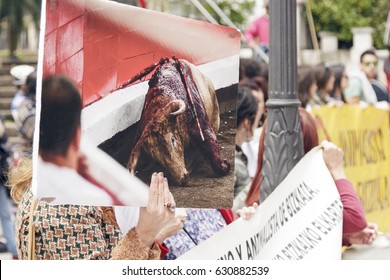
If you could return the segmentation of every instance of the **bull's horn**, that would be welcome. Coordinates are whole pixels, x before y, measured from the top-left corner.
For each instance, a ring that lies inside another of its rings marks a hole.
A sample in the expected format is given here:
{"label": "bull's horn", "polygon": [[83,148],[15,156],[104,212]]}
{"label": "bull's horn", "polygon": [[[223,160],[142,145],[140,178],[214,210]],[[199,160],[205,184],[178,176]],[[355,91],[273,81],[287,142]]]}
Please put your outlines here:
{"label": "bull's horn", "polygon": [[164,110],[167,117],[168,117],[168,115],[176,116],[181,114],[185,111],[186,107],[186,106],[183,100],[177,99],[175,100],[173,100],[166,105]]}

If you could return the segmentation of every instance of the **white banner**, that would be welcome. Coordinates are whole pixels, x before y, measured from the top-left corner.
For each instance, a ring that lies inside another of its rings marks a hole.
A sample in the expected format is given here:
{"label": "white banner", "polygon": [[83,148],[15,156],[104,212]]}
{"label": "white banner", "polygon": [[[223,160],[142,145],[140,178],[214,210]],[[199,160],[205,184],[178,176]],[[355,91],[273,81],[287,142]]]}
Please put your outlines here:
{"label": "white banner", "polygon": [[295,260],[303,259],[320,260],[341,259],[342,225],[342,203],[334,182],[324,162],[321,148],[313,148],[295,167],[285,179],[257,210],[255,215],[248,221],[238,219],[227,227],[182,256],[178,259],[197,259],[246,260],[250,259]]}

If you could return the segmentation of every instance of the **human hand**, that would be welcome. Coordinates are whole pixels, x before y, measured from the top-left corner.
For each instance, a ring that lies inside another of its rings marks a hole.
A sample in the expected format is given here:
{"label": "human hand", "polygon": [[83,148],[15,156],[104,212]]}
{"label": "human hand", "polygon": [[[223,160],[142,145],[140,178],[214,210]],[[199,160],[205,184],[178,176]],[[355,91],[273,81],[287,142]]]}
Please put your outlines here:
{"label": "human hand", "polygon": [[258,205],[255,201],[252,206],[246,207],[241,208],[243,209],[239,209],[236,211],[236,215],[239,217],[242,217],[243,220],[247,220],[251,219],[251,218],[255,213],[255,212],[258,207]]}
{"label": "human hand", "polygon": [[368,225],[366,228],[359,232],[348,235],[345,236],[345,238],[349,244],[358,244],[371,245],[373,241],[375,241],[378,232],[378,228],[377,224],[373,223],[368,223]]}
{"label": "human hand", "polygon": [[182,229],[183,229],[186,217],[182,215],[179,215],[163,228],[161,230],[157,235],[156,240],[161,244],[163,243],[165,239],[176,234]]}
{"label": "human hand", "polygon": [[168,188],[168,181],[161,172],[158,174],[154,173],[152,176],[149,192],[149,197],[147,207],[143,207],[140,209],[139,220],[136,229],[137,234],[146,246],[151,247],[158,234],[164,227],[173,222],[175,218],[175,213],[165,205],[171,204],[173,210],[175,206],[175,202],[173,197]]}
{"label": "human hand", "polygon": [[331,174],[334,180],[342,179],[346,178],[345,173],[344,175],[343,165],[342,167],[344,153],[341,148],[338,147],[334,144],[326,140],[325,140],[323,141],[322,141],[321,145],[323,149],[323,156],[325,163]]}

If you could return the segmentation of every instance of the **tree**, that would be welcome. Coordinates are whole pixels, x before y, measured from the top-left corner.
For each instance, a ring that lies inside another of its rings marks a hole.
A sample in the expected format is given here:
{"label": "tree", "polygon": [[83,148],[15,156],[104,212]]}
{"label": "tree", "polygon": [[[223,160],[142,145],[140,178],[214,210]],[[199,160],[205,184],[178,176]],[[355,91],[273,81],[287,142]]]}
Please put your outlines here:
{"label": "tree", "polygon": [[352,35],[351,28],[358,27],[371,27],[375,29],[373,38],[375,47],[380,48],[384,47],[383,38],[388,11],[390,10],[390,0],[309,0],[311,7],[316,29],[317,32],[322,31],[329,31],[337,33],[339,40],[343,43],[352,44]]}
{"label": "tree", "polygon": [[[246,28],[247,22],[248,17],[252,15],[256,0],[213,0],[232,22],[239,28],[243,30]],[[206,20],[204,16],[197,9],[190,0],[147,0],[148,8],[175,14],[181,16],[192,18],[200,20]],[[219,24],[227,25],[218,15],[210,5],[204,0],[199,0],[200,4],[202,4],[207,11],[217,20]]]}
{"label": "tree", "polygon": [[16,59],[15,51],[17,48],[18,40],[23,29],[24,25],[23,19],[25,15],[31,15],[35,23],[38,25],[40,13],[41,0],[0,0],[0,20],[8,22],[8,40],[10,56],[11,59]]}
{"label": "tree", "polygon": [[[254,0],[213,0],[225,14],[239,29],[244,30],[246,29],[248,23],[247,20],[253,13],[254,5],[255,7],[256,1]],[[210,6],[205,2],[205,7],[214,18],[221,24],[226,25],[226,24]]]}

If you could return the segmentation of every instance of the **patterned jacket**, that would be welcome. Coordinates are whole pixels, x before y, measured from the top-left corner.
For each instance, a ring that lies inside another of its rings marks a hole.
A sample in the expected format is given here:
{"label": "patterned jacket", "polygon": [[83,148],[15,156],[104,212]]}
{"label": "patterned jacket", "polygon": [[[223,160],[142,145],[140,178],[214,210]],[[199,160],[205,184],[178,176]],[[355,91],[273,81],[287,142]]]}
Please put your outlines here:
{"label": "patterned jacket", "polygon": [[[131,229],[123,238],[116,223],[112,207],[102,207],[71,205],[51,205],[40,201],[34,213],[35,239],[35,259],[50,259],[59,260],[84,259],[159,259],[160,255],[160,250],[156,244],[151,249],[145,246],[138,237],[135,229]],[[19,259],[28,259],[28,246],[29,218],[32,199],[33,199],[32,193],[29,189],[24,195],[19,205],[16,227],[17,233],[17,243]]]}

